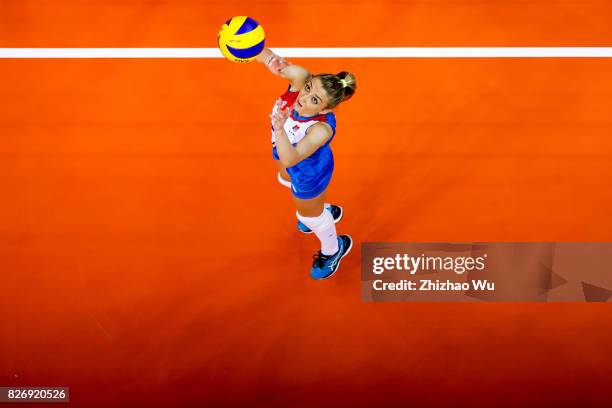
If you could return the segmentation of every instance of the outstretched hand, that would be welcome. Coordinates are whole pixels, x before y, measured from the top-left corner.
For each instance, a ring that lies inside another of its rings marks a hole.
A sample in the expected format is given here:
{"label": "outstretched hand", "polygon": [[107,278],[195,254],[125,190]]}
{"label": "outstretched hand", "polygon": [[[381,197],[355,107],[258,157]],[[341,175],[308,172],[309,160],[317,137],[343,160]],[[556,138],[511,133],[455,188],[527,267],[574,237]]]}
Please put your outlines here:
{"label": "outstretched hand", "polygon": [[277,131],[283,129],[283,126],[286,120],[290,115],[293,109],[293,105],[282,109],[282,101],[279,97],[276,102],[275,107],[272,114],[270,115],[272,123],[273,128]]}

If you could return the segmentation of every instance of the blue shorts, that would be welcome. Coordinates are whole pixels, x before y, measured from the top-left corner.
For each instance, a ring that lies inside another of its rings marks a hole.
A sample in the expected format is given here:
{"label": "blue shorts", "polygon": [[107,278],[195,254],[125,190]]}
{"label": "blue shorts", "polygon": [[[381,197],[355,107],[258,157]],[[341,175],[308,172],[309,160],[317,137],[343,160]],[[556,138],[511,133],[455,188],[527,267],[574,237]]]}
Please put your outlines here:
{"label": "blue shorts", "polygon": [[[307,177],[303,177],[293,169],[296,166],[286,169],[290,176],[292,184],[291,189],[293,196],[299,199],[311,199],[316,197],[325,191],[329,184],[333,173],[333,158],[330,151],[329,159],[330,161],[330,165],[326,166],[322,171],[315,175],[310,175]],[[272,155],[275,160],[280,160],[275,146],[272,150]]]}

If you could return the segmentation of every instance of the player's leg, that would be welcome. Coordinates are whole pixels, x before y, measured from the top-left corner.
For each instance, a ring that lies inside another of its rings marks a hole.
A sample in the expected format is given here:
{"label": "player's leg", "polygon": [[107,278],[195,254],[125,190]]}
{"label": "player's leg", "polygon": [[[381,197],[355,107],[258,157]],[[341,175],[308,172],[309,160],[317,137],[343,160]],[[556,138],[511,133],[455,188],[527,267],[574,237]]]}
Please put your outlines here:
{"label": "player's leg", "polygon": [[320,215],[324,208],[326,193],[325,191],[313,198],[305,199],[299,198],[294,195],[293,199],[299,214],[304,217],[311,217]]}
{"label": "player's leg", "polygon": [[330,211],[325,210],[325,194],[323,193],[318,196],[313,198],[305,199],[293,197],[297,210],[297,216],[299,220],[311,230],[321,242],[321,249],[315,258],[311,272],[311,276],[316,279],[322,279],[331,276],[338,268],[341,260],[350,250],[352,246],[352,239],[347,235],[337,236],[334,219]]}
{"label": "player's leg", "polygon": [[[330,204],[325,200],[326,196],[326,190],[322,194],[322,198],[324,209],[331,213],[332,217],[333,217],[334,223],[338,223],[342,219],[343,215],[343,210],[342,206]],[[303,233],[308,234],[312,233],[313,231],[301,221],[300,221],[298,217],[297,226],[298,230]]]}
{"label": "player's leg", "polygon": [[[286,167],[282,165],[280,161],[277,161],[278,165],[278,170],[277,177],[280,184],[286,187],[291,189],[292,185],[291,179]],[[325,202],[325,191],[323,191],[322,196],[324,204],[324,208],[331,213],[335,223],[339,222],[342,218],[343,214],[343,208],[337,205],[331,205]],[[297,227],[300,232],[305,233],[312,233],[312,230],[304,224],[298,219],[297,223]]]}

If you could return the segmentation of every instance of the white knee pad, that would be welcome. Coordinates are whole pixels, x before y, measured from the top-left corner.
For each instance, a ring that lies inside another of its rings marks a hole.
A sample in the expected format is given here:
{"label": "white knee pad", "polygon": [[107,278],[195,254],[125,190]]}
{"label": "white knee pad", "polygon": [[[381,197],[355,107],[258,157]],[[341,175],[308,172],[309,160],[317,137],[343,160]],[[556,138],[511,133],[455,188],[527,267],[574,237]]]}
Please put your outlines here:
{"label": "white knee pad", "polygon": [[291,182],[284,179],[282,177],[279,172],[278,174],[277,172],[277,177],[280,184],[288,188],[291,188]]}

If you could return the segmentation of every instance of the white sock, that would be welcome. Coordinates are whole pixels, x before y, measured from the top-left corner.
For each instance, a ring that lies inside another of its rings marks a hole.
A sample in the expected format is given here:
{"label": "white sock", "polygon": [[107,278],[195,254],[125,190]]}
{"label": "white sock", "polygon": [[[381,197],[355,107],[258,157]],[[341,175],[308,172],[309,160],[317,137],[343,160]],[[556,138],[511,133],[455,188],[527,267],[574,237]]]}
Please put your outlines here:
{"label": "white sock", "polygon": [[278,180],[280,184],[288,188],[291,188],[291,182],[284,179],[280,174],[281,173],[277,173]]}
{"label": "white sock", "polygon": [[339,250],[338,241],[334,220],[330,212],[324,209],[320,216],[312,217],[304,217],[296,211],[297,218],[304,224],[311,229],[321,242],[321,252],[325,255],[333,255]]}

